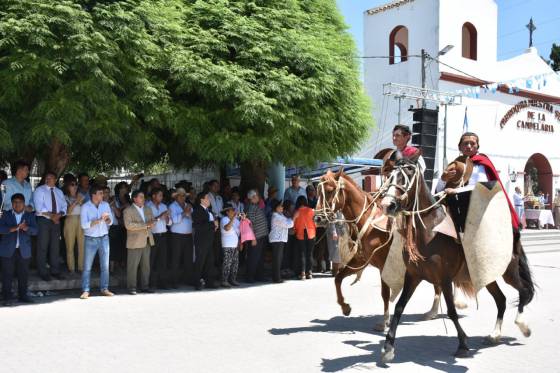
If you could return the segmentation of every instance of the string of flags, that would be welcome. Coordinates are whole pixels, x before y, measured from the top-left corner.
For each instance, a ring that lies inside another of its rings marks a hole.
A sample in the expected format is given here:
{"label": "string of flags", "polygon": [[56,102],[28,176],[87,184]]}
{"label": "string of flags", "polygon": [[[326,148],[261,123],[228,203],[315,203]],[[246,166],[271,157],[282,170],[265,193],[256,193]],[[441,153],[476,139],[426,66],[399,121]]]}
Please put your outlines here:
{"label": "string of flags", "polygon": [[557,80],[560,84],[560,75],[556,72],[549,72],[551,73],[533,75],[528,77],[482,85],[456,90],[455,93],[471,98],[480,98],[481,93],[488,93],[495,94],[500,86],[506,86],[509,94],[517,93],[522,89],[542,90],[553,79]]}

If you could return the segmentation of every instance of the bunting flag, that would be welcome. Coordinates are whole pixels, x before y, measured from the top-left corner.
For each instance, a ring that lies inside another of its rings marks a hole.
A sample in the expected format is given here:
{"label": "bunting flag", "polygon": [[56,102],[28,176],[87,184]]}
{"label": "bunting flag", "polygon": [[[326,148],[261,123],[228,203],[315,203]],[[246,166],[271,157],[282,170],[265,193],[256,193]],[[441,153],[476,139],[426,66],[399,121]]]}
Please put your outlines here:
{"label": "bunting flag", "polygon": [[523,78],[500,82],[491,83],[486,85],[476,86],[453,91],[461,95],[472,98],[480,98],[481,93],[489,93],[496,94],[499,86],[506,86],[509,94],[519,93],[522,87],[526,89],[540,90],[547,86],[551,78],[555,78],[560,84],[560,74],[556,72],[552,72],[548,73],[540,74]]}
{"label": "bunting flag", "polygon": [[467,112],[468,106],[465,106],[465,112],[463,126],[463,133],[464,133],[468,132],[468,116]]}

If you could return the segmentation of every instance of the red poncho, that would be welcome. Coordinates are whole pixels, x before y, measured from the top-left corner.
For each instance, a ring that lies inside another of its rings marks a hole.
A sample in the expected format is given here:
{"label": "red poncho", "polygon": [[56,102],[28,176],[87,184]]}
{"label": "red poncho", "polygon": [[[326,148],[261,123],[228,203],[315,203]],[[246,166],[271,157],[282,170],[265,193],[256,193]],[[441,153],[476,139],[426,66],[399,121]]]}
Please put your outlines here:
{"label": "red poncho", "polygon": [[507,193],[499,177],[499,174],[490,160],[486,155],[480,153],[470,157],[474,164],[478,164],[484,166],[487,176],[489,181],[497,181],[500,185],[507,199],[511,215],[512,225],[515,230],[519,230],[520,224],[518,217]]}

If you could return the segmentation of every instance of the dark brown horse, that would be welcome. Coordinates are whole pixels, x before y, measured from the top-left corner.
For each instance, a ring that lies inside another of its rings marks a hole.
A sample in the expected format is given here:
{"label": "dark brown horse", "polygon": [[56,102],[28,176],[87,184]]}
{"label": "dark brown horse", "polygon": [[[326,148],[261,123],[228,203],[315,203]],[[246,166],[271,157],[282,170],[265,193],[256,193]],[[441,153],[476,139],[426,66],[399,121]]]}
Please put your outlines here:
{"label": "dark brown horse", "polygon": [[[347,277],[353,274],[360,275],[365,266],[372,265],[382,271],[392,242],[390,232],[386,229],[382,229],[371,223],[371,214],[380,209],[378,202],[372,195],[363,191],[354,181],[351,177],[343,173],[342,169],[336,173],[329,171],[321,177],[318,189],[318,201],[316,209],[316,216],[320,218],[333,219],[337,210],[342,212],[346,221],[354,224],[356,229],[352,230],[352,240],[357,240],[361,231],[360,243],[357,247],[357,253],[335,277],[335,283],[338,303],[341,307],[344,315],[348,316],[351,311],[350,305],[345,303],[341,289],[342,281]],[[375,326],[376,331],[384,331],[388,326],[390,317],[389,312],[390,288],[381,280],[381,293],[384,304],[384,321]],[[439,294],[436,290],[436,299],[439,299]],[[433,316],[433,310],[426,314]]]}
{"label": "dark brown horse", "polygon": [[[403,159],[397,153],[394,158],[386,161],[385,167],[391,170],[388,188],[382,203],[386,213],[391,216],[404,213],[410,219],[415,219],[415,228],[412,232],[414,241],[402,254],[406,265],[406,272],[403,290],[395,308],[394,313],[382,352],[382,362],[390,362],[394,357],[394,347],[397,325],[408,301],[421,281],[425,280],[442,289],[447,306],[447,314],[453,322],[458,333],[459,345],[456,356],[468,356],[467,337],[459,323],[453,299],[453,283],[466,265],[463,247],[450,237],[433,231],[434,227],[444,219],[444,208],[434,200],[425,182],[417,164],[417,156],[413,159]],[[504,280],[519,291],[518,315],[515,322],[527,338],[531,332],[523,316],[524,307],[532,300],[535,291],[527,259],[519,240],[519,234],[517,231],[514,235],[514,244],[511,261],[503,276]],[[495,281],[486,286],[495,301],[498,309],[495,329],[488,337],[489,341],[495,343],[500,340],[502,322],[507,300]]]}

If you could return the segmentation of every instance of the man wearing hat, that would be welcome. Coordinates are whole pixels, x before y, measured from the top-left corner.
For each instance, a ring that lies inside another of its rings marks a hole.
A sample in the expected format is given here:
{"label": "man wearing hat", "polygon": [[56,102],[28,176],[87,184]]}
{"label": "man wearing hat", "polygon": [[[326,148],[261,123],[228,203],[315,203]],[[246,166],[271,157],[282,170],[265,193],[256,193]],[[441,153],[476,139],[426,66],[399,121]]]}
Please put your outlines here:
{"label": "man wearing hat", "polygon": [[184,280],[189,284],[194,282],[193,236],[192,213],[192,206],[187,200],[188,194],[184,188],[179,187],[172,195],[173,201],[169,207],[169,212],[171,219],[170,235],[171,261],[171,286],[176,289],[180,282]]}

